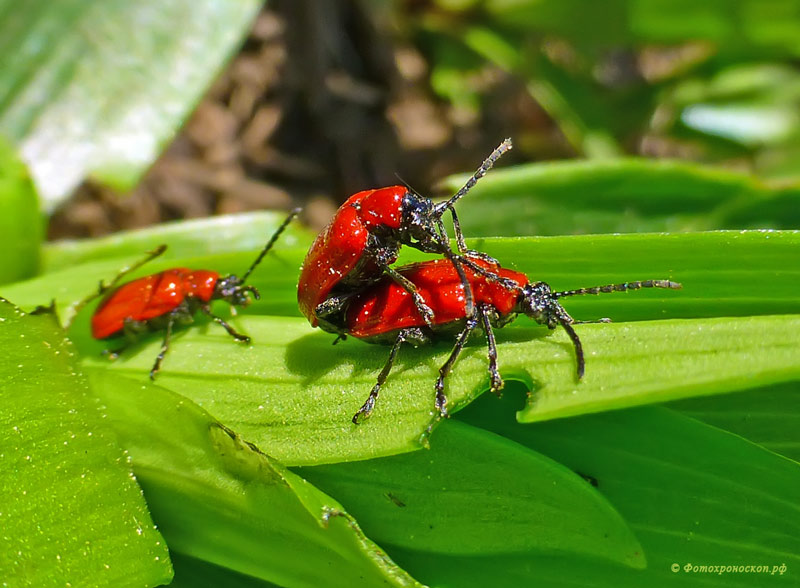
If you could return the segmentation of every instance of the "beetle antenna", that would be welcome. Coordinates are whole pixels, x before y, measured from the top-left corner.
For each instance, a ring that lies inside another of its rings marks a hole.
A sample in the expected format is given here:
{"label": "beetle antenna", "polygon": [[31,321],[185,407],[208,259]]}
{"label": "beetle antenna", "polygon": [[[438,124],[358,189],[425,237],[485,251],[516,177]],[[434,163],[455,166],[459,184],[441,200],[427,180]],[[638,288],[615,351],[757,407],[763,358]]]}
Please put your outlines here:
{"label": "beetle antenna", "polygon": [[410,183],[405,180],[399,173],[395,172],[395,176],[399,182],[405,186],[409,191],[410,192],[416,195],[420,195],[420,192],[413,188]]}
{"label": "beetle antenna", "polygon": [[552,299],[557,299],[565,297],[588,294],[595,295],[602,293],[620,292],[645,288],[681,289],[683,284],[667,280],[647,280],[645,281],[637,281],[606,285],[551,293]]}
{"label": "beetle antenna", "polygon": [[511,139],[507,138],[486,158],[482,164],[460,190],[446,201],[438,204],[434,208],[434,215],[441,216],[446,210],[451,208],[455,202],[466,194],[493,166],[499,158],[513,147]]}
{"label": "beetle antenna", "polygon": [[121,281],[123,277],[163,254],[167,250],[167,245],[161,244],[153,250],[146,253],[145,257],[128,266],[122,268],[110,282],[106,284],[101,280],[95,293],[91,294],[79,301],[75,302],[68,307],[65,314],[64,328],[68,330],[77,315],[88,303],[101,296],[113,288]]}
{"label": "beetle antenna", "polygon": [[241,279],[241,282],[244,283],[255,268],[262,260],[275,243],[279,237],[289,224],[302,210],[302,208],[294,208],[289,214],[285,220],[281,224],[266,244],[259,255],[245,273]]}

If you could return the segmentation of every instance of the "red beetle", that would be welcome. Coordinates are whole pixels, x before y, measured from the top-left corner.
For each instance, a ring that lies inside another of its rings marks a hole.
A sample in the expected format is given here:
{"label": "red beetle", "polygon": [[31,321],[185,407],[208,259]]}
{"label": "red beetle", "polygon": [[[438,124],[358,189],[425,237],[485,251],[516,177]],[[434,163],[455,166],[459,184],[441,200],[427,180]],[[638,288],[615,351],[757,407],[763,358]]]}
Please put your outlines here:
{"label": "red beetle", "polygon": [[[194,314],[199,310],[219,324],[238,341],[249,342],[251,338],[237,332],[225,321],[211,312],[210,303],[214,300],[223,300],[232,306],[246,306],[250,303],[249,292],[258,300],[259,294],[256,287],[244,284],[251,273],[274,244],[279,236],[300,210],[296,208],[287,218],[272,236],[256,259],[241,278],[234,275],[222,277],[216,272],[205,270],[192,270],[185,268],[174,268],[133,280],[114,289],[108,294],[95,311],[91,320],[92,336],[97,339],[105,339],[123,335],[130,344],[143,332],[166,329],[162,347],[150,372],[150,378],[154,378],[168,349],[173,325],[192,323]],[[109,286],[101,286],[100,294],[109,290],[126,274],[162,253],[167,247],[162,245],[141,262],[121,272]],[[115,359],[124,348],[106,352]]]}
{"label": "red beetle", "polygon": [[[447,416],[444,382],[472,332],[477,328],[483,330],[487,337],[491,389],[496,392],[503,388],[503,382],[497,368],[497,350],[492,327],[499,328],[514,320],[518,314],[524,314],[554,330],[559,324],[566,330],[573,343],[577,358],[577,377],[582,378],[585,366],[583,349],[578,335],[572,326],[576,322],[559,303],[559,299],[570,296],[649,288],[680,289],[682,284],[666,280],[638,281],[556,292],[545,282],[532,282],[522,273],[500,267],[496,262],[476,259],[476,264],[505,279],[502,284],[471,268],[465,268],[477,308],[477,316],[466,317],[464,303],[464,286],[449,260],[439,259],[405,266],[396,270],[414,284],[416,291],[434,311],[435,317],[431,327],[421,321],[407,290],[391,279],[385,278],[352,298],[346,310],[344,328],[349,335],[369,342],[393,344],[389,357],[366,401],[352,419],[357,424],[372,412],[381,387],[385,382],[401,345],[407,341],[416,346],[457,332],[456,342],[449,358],[439,370],[439,377],[435,385],[436,395],[435,406],[442,416]],[[505,286],[510,282],[516,284],[512,289]]]}
{"label": "red beetle", "polygon": [[[458,273],[465,288],[465,304],[468,316],[474,314],[471,291],[463,267],[471,267],[476,271],[482,270],[472,260],[487,258],[483,254],[467,250],[453,204],[472,188],[502,154],[511,149],[511,141],[507,138],[483,163],[464,186],[448,200],[438,204],[402,186],[395,186],[359,192],[349,198],[338,210],[331,222],[317,237],[304,260],[298,284],[298,302],[301,311],[311,324],[330,332],[341,333],[336,316],[342,311],[353,294],[386,275],[410,294],[419,316],[428,324],[433,324],[433,311],[415,291],[413,284],[389,266],[396,261],[401,245],[409,245],[423,251],[445,255]],[[459,253],[453,253],[441,217],[448,209],[452,212]]]}

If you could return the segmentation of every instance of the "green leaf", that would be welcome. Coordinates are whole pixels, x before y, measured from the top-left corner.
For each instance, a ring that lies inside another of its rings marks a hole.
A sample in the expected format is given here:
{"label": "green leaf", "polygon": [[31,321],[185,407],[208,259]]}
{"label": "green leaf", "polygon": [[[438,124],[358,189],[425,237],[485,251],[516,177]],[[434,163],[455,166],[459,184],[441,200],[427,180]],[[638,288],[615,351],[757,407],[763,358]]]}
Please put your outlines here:
{"label": "green leaf", "polygon": [[[231,324],[254,339],[250,346],[236,344],[226,332],[214,324],[183,331],[174,338],[157,380],[160,385],[192,400],[247,439],[268,450],[271,456],[288,465],[320,464],[389,455],[419,449],[427,430],[435,420],[433,413],[433,385],[437,368],[448,351],[442,347],[435,349],[404,349],[377,409],[366,424],[355,425],[349,420],[365,400],[387,355],[386,348],[354,341],[332,347],[333,335],[312,330],[305,319],[250,316],[236,318]],[[108,373],[110,378],[125,376],[143,384],[160,348],[160,337],[155,337],[134,348],[112,363],[96,354],[86,357],[84,366],[92,374]],[[456,406],[469,401],[483,389],[483,363],[479,359],[481,377],[476,381],[474,372],[458,371],[450,381],[449,401]]]}
{"label": "green leaf", "polygon": [[418,585],[363,534],[355,520],[339,504],[265,454],[191,402],[158,386],[144,385],[109,371],[95,370],[90,377],[92,388],[105,404],[110,421],[128,452],[154,517],[173,551],[283,586],[414,586]]}
{"label": "green leaf", "polygon": [[[578,325],[587,356],[587,381],[575,384],[575,354],[565,334],[531,326],[525,317],[498,333],[501,372],[508,379],[521,379],[538,387],[532,412],[549,406],[562,413],[657,401],[707,393],[699,381],[675,388],[673,379],[649,381],[646,371],[654,366],[668,370],[689,360],[677,351],[697,351],[701,341],[710,372],[707,381],[711,391],[736,391],[770,382],[796,379],[797,362],[788,346],[798,337],[789,330],[797,318],[717,319],[703,322],[671,321],[625,325],[630,320],[799,313],[800,268],[795,267],[800,234],[792,232],[722,232],[678,235],[641,235],[475,240],[472,245],[502,260],[515,260],[514,267],[559,289],[651,278],[672,278],[684,283],[681,291],[652,290],[564,300],[566,308],[580,321],[609,317],[619,322],[608,325]],[[361,459],[413,450],[430,424],[436,374],[452,346],[445,342],[431,349],[402,349],[373,418],[359,428],[348,421],[364,400],[388,354],[386,348],[351,340],[332,347],[333,336],[313,330],[303,319],[273,316],[296,313],[296,270],[306,250],[292,249],[269,255],[253,277],[263,299],[232,321],[235,327],[254,338],[252,347],[237,345],[217,325],[188,329],[175,336],[159,377],[160,384],[194,399],[218,418],[289,465]],[[161,335],[149,336],[112,367],[98,355],[106,345],[91,341],[84,311],[70,330],[90,366],[145,379],[157,353]],[[46,303],[54,288],[71,288],[74,296],[91,291],[99,275],[108,278],[113,269],[90,276],[86,264],[72,272],[50,274],[40,279],[0,289],[0,293],[33,303]],[[455,406],[464,404],[487,387],[485,348],[478,340],[464,354],[448,382],[448,395]],[[246,266],[254,252],[197,261],[185,260],[189,266],[234,270]],[[752,381],[742,377],[743,361],[769,355],[759,347],[778,349]],[[727,335],[719,338],[697,329],[714,329]],[[619,384],[638,379],[634,392]],[[637,346],[642,340],[651,354],[643,355]],[[737,343],[737,330],[751,338]],[[739,378],[725,374],[729,367]],[[408,254],[404,260],[421,258]]]}
{"label": "green leaf", "polygon": [[[800,520],[796,489],[800,486],[800,466],[733,435],[661,408],[627,410],[525,426],[513,422],[513,409],[520,401],[520,395],[511,393],[501,401],[485,397],[461,413],[458,418],[485,427],[555,459],[570,468],[594,479],[598,490],[618,509],[642,543],[648,562],[647,570],[631,570],[581,558],[508,558],[496,565],[506,565],[505,586],[526,577],[535,577],[546,586],[600,585],[625,587],[702,585],[715,586],[773,586],[782,573],[791,578],[800,562],[800,536],[795,532]],[[484,561],[468,557],[449,561],[414,553],[394,552],[395,559],[424,581],[444,585],[485,585]],[[705,573],[684,571],[685,564],[715,566],[763,565],[768,568],[766,573]],[[444,581],[454,577],[464,581]]]}
{"label": "green leaf", "polygon": [[[571,353],[559,361],[547,360],[546,354],[561,356],[554,348],[540,350],[539,358],[532,356],[529,347],[519,351],[525,354],[529,365],[536,366],[530,377],[537,382],[529,404],[517,415],[521,422],[532,422],[694,396],[722,393],[787,381],[800,380],[800,315],[657,322],[608,325],[585,325],[578,330],[588,355],[586,375],[580,383],[570,376],[574,368]],[[504,362],[514,355],[513,345],[505,345]]]}
{"label": "green leaf", "polygon": [[[290,466],[371,458],[418,449],[433,421],[433,387],[438,370],[450,353],[451,344],[444,343],[431,348],[403,348],[386,384],[374,415],[365,423],[356,427],[349,420],[366,398],[387,355],[387,348],[351,341],[331,347],[332,335],[311,332],[305,320],[255,316],[234,320],[236,328],[250,335],[254,342],[248,347],[238,345],[216,325],[188,330],[175,338],[158,377],[159,384],[191,399]],[[549,335],[545,328],[515,328],[497,332],[500,369],[506,379],[523,381],[535,388],[528,407],[519,415],[522,420],[533,421],[687,397],[740,390],[770,383],[800,379],[800,356],[795,352],[800,339],[800,317],[758,317],[586,325],[577,326],[588,359],[585,379],[575,382],[575,355],[568,336],[560,331]],[[481,342],[465,350],[447,384],[451,410],[457,410],[487,388],[486,351]],[[160,347],[160,338],[153,338],[113,364],[97,355],[84,359],[84,367],[93,373],[104,371],[145,381]]]}
{"label": "green leaf", "polygon": [[[511,554],[569,553],[606,559],[634,567],[645,568],[640,545],[618,514],[588,483],[573,472],[533,451],[481,429],[452,421],[442,424],[431,437],[431,450],[374,460],[298,469],[299,474],[344,502],[370,535],[391,551],[394,546],[433,553],[483,556]],[[481,512],[473,512],[478,504]]]}
{"label": "green leaf", "polygon": [[117,586],[126,585],[155,586],[170,580],[172,572],[167,549],[153,523],[125,457],[98,406],[89,395],[85,380],[78,372],[73,348],[49,316],[26,316],[5,301],[0,301],[0,428],[0,505],[0,569],[6,585],[76,585]]}
{"label": "green leaf", "polygon": [[800,462],[800,393],[800,383],[791,382],[719,397],[704,397],[672,402],[670,407],[684,414],[720,428],[737,434],[774,452]]}
{"label": "green leaf", "polygon": [[[794,228],[800,225],[800,186],[793,184],[777,187],[766,185],[753,176],[680,161],[656,161],[628,158],[596,161],[568,161],[522,165],[494,170],[466,196],[458,212],[465,234],[473,236],[513,236],[624,232],[668,231],[691,231],[715,229],[776,228]],[[456,191],[464,182],[467,176],[459,175],[447,179],[445,184],[447,191]]]}
{"label": "green leaf", "polygon": [[15,56],[6,62],[0,74],[0,130],[16,141],[41,193],[47,211],[90,174],[123,189],[132,187],[140,175],[156,158],[242,37],[262,2],[213,0],[162,2],[148,0],[143,2],[66,0],[59,2],[32,1],[21,4],[6,0],[0,2],[0,53]]}
{"label": "green leaf", "polygon": [[37,271],[39,263],[39,249],[42,236],[42,222],[38,209],[37,195],[25,168],[4,138],[0,135],[0,233],[4,238],[3,262],[0,266],[0,284],[23,279],[34,275]]}

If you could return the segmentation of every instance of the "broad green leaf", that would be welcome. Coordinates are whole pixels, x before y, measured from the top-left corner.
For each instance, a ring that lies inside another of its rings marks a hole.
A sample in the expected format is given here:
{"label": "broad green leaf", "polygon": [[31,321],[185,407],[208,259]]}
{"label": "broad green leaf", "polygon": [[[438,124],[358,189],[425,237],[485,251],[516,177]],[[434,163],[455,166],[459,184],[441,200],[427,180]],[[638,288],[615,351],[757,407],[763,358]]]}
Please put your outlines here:
{"label": "broad green leaf", "polygon": [[[658,161],[628,158],[596,161],[566,161],[520,165],[511,168],[494,170],[465,196],[458,209],[464,232],[470,236],[515,236],[590,233],[708,230],[712,229],[793,228],[800,226],[800,185],[772,187],[752,176],[686,162],[664,160]],[[467,177],[459,174],[446,180],[446,191],[456,191]]]}
{"label": "broad green leaf", "polygon": [[718,397],[706,397],[689,399],[670,403],[670,407],[682,413],[725,430],[735,433],[774,452],[800,462],[800,382],[790,382],[745,392]]}
{"label": "broad green leaf", "polygon": [[[359,426],[349,420],[363,403],[388,355],[387,348],[352,340],[332,346],[333,335],[312,331],[303,319],[251,316],[235,319],[234,325],[254,339],[250,346],[237,345],[217,324],[188,330],[175,337],[158,378],[159,384],[192,400],[288,465],[305,465],[372,458],[418,449],[433,421],[434,382],[452,344],[402,349],[372,417]],[[586,377],[579,384],[575,379],[575,354],[565,332],[549,333],[546,328],[522,327],[497,331],[500,370],[507,379],[523,381],[534,387],[528,407],[520,413],[521,420],[532,421],[714,393],[732,392],[770,383],[800,379],[800,356],[795,352],[800,341],[800,316],[770,316],[584,325],[577,326],[587,357]],[[486,352],[482,341],[466,348],[446,384],[451,410],[457,410],[488,388]],[[137,346],[113,364],[98,355],[87,356],[83,366],[92,373],[107,372],[144,382],[161,345],[158,335]]]}
{"label": "broad green leaf", "polygon": [[[73,265],[112,258],[141,256],[163,244],[169,247],[160,259],[167,260],[224,254],[242,251],[257,252],[267,241],[286,217],[284,213],[268,212],[249,212],[167,223],[137,230],[119,232],[109,236],[93,239],[67,240],[45,243],[43,250],[43,272],[57,271]],[[274,247],[276,250],[299,245],[310,245],[312,235],[294,223],[288,227]]]}
{"label": "broad green leaf", "polygon": [[[688,397],[730,392],[779,382],[800,380],[800,315],[708,319],[688,321],[664,321],[630,324],[586,325],[578,329],[588,357],[586,375],[579,383],[570,375],[574,368],[570,352],[565,358],[555,349],[541,350],[540,361],[533,357],[529,349],[524,350],[535,387],[529,403],[518,415],[521,422],[532,422]],[[504,361],[514,360],[514,344],[504,346]],[[546,354],[556,357],[548,362]]]}
{"label": "broad green leaf", "polygon": [[[587,354],[587,380],[576,386],[573,349],[562,331],[551,335],[522,317],[511,327],[498,332],[501,370],[507,379],[520,378],[537,387],[533,411],[549,405],[560,414],[666,400],[707,393],[699,381],[672,389],[674,381],[650,382],[644,370],[687,362],[676,350],[698,351],[692,344],[703,342],[714,392],[733,391],[773,382],[795,380],[797,364],[786,346],[798,336],[786,330],[798,319],[773,317],[733,320],[623,324],[621,320],[799,313],[800,270],[796,264],[800,234],[793,232],[722,232],[679,235],[643,235],[477,240],[471,244],[536,279],[544,279],[558,289],[651,278],[671,278],[683,282],[683,291],[652,290],[564,300],[565,306],[579,321],[611,316],[618,324],[578,326]],[[332,348],[332,336],[314,330],[302,319],[282,319],[272,315],[296,313],[296,270],[306,250],[302,248],[270,253],[252,281],[262,291],[262,300],[232,321],[235,326],[253,337],[253,347],[237,345],[215,325],[184,330],[175,338],[159,382],[199,402],[215,416],[289,465],[359,459],[413,450],[431,421],[433,382],[451,347],[445,342],[432,349],[403,349],[373,418],[361,428],[348,421],[365,398],[387,356],[386,348],[351,340]],[[57,287],[69,294],[57,297],[61,306],[95,288],[97,279],[114,274],[113,261],[80,266],[81,271],[56,272],[39,279],[0,289],[0,293],[31,304],[46,304]],[[80,315],[70,332],[93,368],[119,370],[144,379],[156,355],[161,335],[149,336],[112,367],[98,356],[105,344],[90,341],[87,311]],[[458,407],[486,388],[485,348],[478,341],[465,352],[448,384],[450,400]],[[181,261],[181,265],[240,272],[256,252]],[[752,380],[742,377],[743,361],[769,354],[759,348],[780,350]],[[612,382],[624,382],[641,377],[627,400]],[[707,332],[686,340],[700,328],[727,332],[719,341]],[[752,339],[736,344],[736,329],[743,329]],[[649,356],[634,347],[644,337]],[[629,351],[623,360],[613,358],[621,348]],[[299,429],[316,431],[298,440]],[[155,261],[149,271],[166,268]],[[728,377],[729,367],[741,377]],[[723,352],[714,359],[717,343]],[[571,402],[571,390],[580,391]],[[747,285],[758,284],[755,294]],[[602,383],[600,374],[613,379]]]}
{"label": "broad green leaf", "polygon": [[[392,552],[396,559],[424,582],[449,586],[483,586],[494,566],[503,566],[505,585],[520,585],[520,579],[534,577],[545,586],[591,585],[628,587],[651,586],[772,586],[795,581],[800,560],[800,537],[796,532],[800,519],[796,488],[800,487],[800,466],[733,435],[661,408],[620,411],[525,426],[513,422],[513,409],[521,397],[511,392],[501,401],[491,398],[482,399],[458,416],[473,424],[483,426],[549,456],[576,471],[593,478],[599,492],[609,499],[632,527],[643,547],[648,563],[647,570],[633,570],[580,558],[507,558],[500,560],[467,558],[435,560],[423,554]],[[766,573],[705,573],[684,570],[685,564],[715,566],[767,566]]]}
{"label": "broad green leaf", "polygon": [[414,586],[419,585],[365,536],[354,519],[339,504],[265,454],[191,402],[158,386],[144,384],[101,369],[90,374],[91,387],[105,405],[109,420],[132,459],[132,463],[154,517],[173,551],[283,586]]}
{"label": "broad green leaf", "polygon": [[[305,248],[280,251],[268,255],[252,282],[262,290],[262,302],[247,309],[232,324],[253,337],[253,347],[237,345],[215,325],[187,330],[175,338],[159,382],[203,404],[212,414],[290,465],[359,459],[413,450],[431,421],[433,382],[451,347],[445,342],[432,349],[403,349],[374,416],[363,428],[348,422],[366,396],[387,356],[386,348],[351,340],[332,348],[332,337],[314,330],[303,320],[260,317],[255,313],[294,314],[296,270],[305,252]],[[800,234],[792,232],[723,232],[680,235],[643,235],[477,240],[471,244],[537,279],[544,279],[558,289],[651,278],[673,278],[684,283],[683,291],[644,291],[565,300],[565,307],[579,320],[593,320],[606,316],[618,321],[799,312],[800,269],[795,268]],[[781,338],[795,319],[771,318],[690,323],[677,321],[642,324],[579,325],[587,356],[587,378],[578,387],[574,379],[574,351],[562,331],[551,335],[522,317],[513,326],[499,332],[501,370],[506,378],[520,378],[538,387],[534,407],[558,407],[559,414],[673,399],[705,393],[699,381],[673,390],[671,381],[650,383],[644,370],[688,360],[675,350],[695,351],[694,342],[704,341],[715,392],[730,391],[796,378],[796,361],[782,349],[754,379],[727,377],[726,369],[742,375],[741,360],[769,354],[758,347],[781,349],[781,342],[794,341],[795,333]],[[112,367],[98,356],[105,344],[90,341],[87,312],[83,312],[70,332],[95,369],[123,370],[143,379],[155,358],[161,335],[152,335]],[[72,296],[94,289],[98,275],[114,275],[110,266],[92,276],[89,271],[60,272],[0,290],[5,295],[42,304],[51,288],[72,288]],[[458,406],[486,388],[485,348],[477,342],[466,351],[448,384],[451,401]],[[182,265],[240,271],[254,255],[242,253],[203,260],[183,260]],[[727,339],[717,339],[706,332],[695,338],[683,340],[699,328],[713,328],[727,332]],[[630,391],[611,384],[639,377],[639,387],[626,399],[619,396]],[[736,346],[736,329],[745,329],[753,338]],[[613,359],[620,348],[630,352],[620,364]],[[645,336],[649,356],[634,346]],[[316,433],[297,440],[299,427]],[[714,359],[717,343],[725,353]],[[757,295],[745,285],[758,284]],[[150,271],[165,268],[154,261]],[[571,390],[580,391],[570,405]],[[58,297],[63,305],[71,296]],[[600,374],[613,379],[602,383]]]}
{"label": "broad green leaf", "polygon": [[244,35],[261,3],[254,0],[145,1],[67,0],[56,2],[37,0],[23,3],[1,0],[0,5],[0,54],[8,56],[0,75],[0,130],[17,143],[43,198],[44,207],[49,211],[89,174],[125,190],[133,186],[141,173],[152,163]]}
{"label": "broad green leaf", "polygon": [[[434,423],[433,392],[436,370],[448,351],[445,347],[403,350],[375,413],[364,425],[354,425],[350,419],[365,400],[387,355],[386,348],[353,340],[332,347],[333,335],[312,330],[305,319],[252,316],[236,318],[231,324],[254,339],[250,346],[235,343],[226,332],[214,324],[184,331],[174,338],[157,379],[158,384],[190,399],[286,465],[305,465],[369,458],[418,449],[426,430]],[[108,378],[126,377],[144,383],[162,342],[158,336],[148,339],[112,363],[98,354],[87,355],[84,366],[93,374],[109,374]],[[479,379],[460,367],[450,382],[449,400],[454,407],[468,401],[481,390],[485,367],[480,359]]]}
{"label": "broad green leaf", "polygon": [[[450,420],[442,425],[431,438],[431,450],[380,459],[299,469],[299,474],[343,502],[374,539],[385,545],[436,553],[482,556],[530,553],[572,554],[606,559],[633,567],[645,568],[640,545],[618,514],[585,480],[566,468],[522,446],[481,429]],[[472,513],[479,504],[480,514]]]}
{"label": "broad green leaf", "polygon": [[124,454],[96,402],[89,395],[85,379],[78,373],[74,350],[49,316],[26,316],[5,301],[0,301],[0,428],[0,568],[3,583],[8,586],[81,585],[106,586],[155,586],[171,580],[172,572],[168,553],[160,533],[156,530]]}
{"label": "broad green leaf", "polygon": [[33,276],[37,271],[39,264],[39,249],[42,236],[42,221],[38,209],[37,195],[25,168],[4,138],[0,135],[0,233],[4,238],[3,260],[0,266],[0,283],[8,283]]}

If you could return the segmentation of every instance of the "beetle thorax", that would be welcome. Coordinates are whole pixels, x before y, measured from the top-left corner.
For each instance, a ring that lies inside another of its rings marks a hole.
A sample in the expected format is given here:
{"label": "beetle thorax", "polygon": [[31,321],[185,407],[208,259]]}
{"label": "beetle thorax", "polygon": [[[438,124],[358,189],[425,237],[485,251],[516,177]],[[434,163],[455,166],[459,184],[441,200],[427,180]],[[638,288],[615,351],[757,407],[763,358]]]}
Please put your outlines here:
{"label": "beetle thorax", "polygon": [[413,242],[422,250],[428,252],[441,252],[442,244],[435,238],[439,233],[437,222],[438,218],[434,213],[432,202],[428,199],[408,191],[403,198],[403,218],[400,230],[400,240],[405,243]]}

